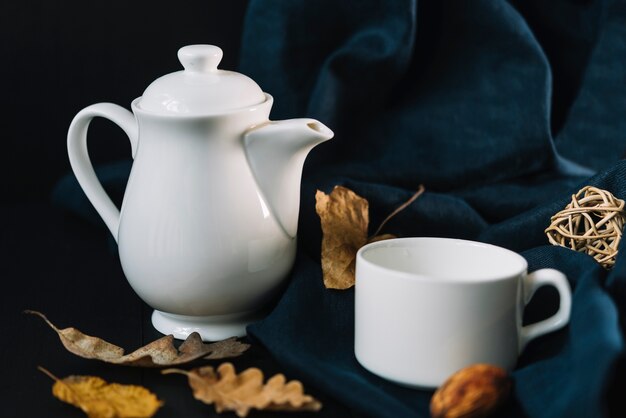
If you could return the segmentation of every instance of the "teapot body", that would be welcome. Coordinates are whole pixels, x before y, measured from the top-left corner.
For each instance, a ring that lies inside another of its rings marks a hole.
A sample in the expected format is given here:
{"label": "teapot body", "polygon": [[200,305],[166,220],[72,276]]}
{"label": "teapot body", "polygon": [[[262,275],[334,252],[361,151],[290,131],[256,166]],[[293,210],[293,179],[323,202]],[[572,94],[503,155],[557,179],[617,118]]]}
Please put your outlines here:
{"label": "teapot body", "polygon": [[247,128],[267,122],[272,102],[271,97],[266,102],[242,112],[234,112],[213,116],[174,117],[142,111],[134,101],[132,107],[138,124],[139,138],[135,158],[122,205],[118,233],[119,254],[123,270],[132,287],[144,301],[161,313],[195,317],[207,317],[227,315],[244,315],[261,307],[276,294],[293,265],[297,239],[286,233],[271,211],[249,165],[242,137]]}

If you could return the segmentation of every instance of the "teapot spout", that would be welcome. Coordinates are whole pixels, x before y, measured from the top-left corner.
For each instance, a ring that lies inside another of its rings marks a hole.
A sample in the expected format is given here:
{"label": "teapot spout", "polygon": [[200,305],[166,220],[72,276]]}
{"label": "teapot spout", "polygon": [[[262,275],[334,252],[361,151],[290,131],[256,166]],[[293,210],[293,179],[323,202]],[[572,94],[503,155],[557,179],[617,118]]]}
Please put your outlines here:
{"label": "teapot spout", "polygon": [[317,145],[333,137],[333,132],[319,121],[304,118],[279,121],[275,121],[253,127],[244,134],[244,143],[249,164],[263,195],[272,213],[287,234],[292,237],[296,237],[300,198],[300,186],[302,171],[305,159],[311,149]]}

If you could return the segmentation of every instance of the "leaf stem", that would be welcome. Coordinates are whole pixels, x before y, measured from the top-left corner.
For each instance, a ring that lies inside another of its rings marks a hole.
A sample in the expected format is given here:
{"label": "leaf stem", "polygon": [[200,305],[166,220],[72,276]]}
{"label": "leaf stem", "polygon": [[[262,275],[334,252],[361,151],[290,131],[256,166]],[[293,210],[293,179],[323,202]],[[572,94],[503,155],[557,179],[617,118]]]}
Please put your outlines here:
{"label": "leaf stem", "polygon": [[53,380],[58,382],[61,380],[53,374],[42,366],[37,366],[37,369],[48,376],[49,377]]}
{"label": "leaf stem", "polygon": [[40,317],[53,329],[57,331],[59,331],[59,330],[55,325],[51,323],[47,317],[42,313],[38,311],[26,309],[26,310],[23,311],[23,313],[35,315]]}
{"label": "leaf stem", "polygon": [[406,208],[410,205],[420,196],[424,193],[425,189],[424,185],[420,185],[415,193],[404,203],[397,208],[390,214],[384,219],[376,231],[373,235],[374,237],[377,236],[389,220],[390,220],[400,212]]}
{"label": "leaf stem", "polygon": [[188,375],[189,373],[188,371],[181,369],[173,368],[169,368],[167,369],[161,370],[161,374],[179,374]]}

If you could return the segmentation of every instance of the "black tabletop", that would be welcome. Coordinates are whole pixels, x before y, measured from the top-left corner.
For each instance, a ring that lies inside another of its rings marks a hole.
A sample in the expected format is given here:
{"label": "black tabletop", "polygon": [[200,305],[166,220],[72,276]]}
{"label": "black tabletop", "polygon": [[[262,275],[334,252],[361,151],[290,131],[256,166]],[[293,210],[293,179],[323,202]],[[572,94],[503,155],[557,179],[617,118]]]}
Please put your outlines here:
{"label": "black tabletop", "polygon": [[[3,377],[0,381],[0,398],[3,410],[2,417],[84,417],[81,411],[54,398],[51,392],[53,381],[36,369],[38,365],[44,367],[59,377],[71,375],[97,375],[110,382],[144,385],[165,402],[157,417],[200,417],[217,416],[213,408],[194,400],[184,376],[160,374],[158,370],[109,365],[98,361],[79,358],[66,351],[55,334],[40,318],[22,313],[26,308],[42,311],[59,327],[74,326],[86,333],[103,338],[126,349],[133,350],[162,336],[152,326],[150,321],[151,309],[137,297],[124,277],[113,246],[107,243],[107,231],[67,215],[50,205],[42,204],[3,205],[0,215],[5,220],[2,235],[2,284],[0,315],[3,321],[0,355]],[[254,343],[243,356],[231,360],[238,371],[250,367],[258,367],[268,376],[283,371],[278,363],[259,345]],[[307,392],[322,400],[324,407],[316,416],[350,416],[349,412],[304,382]],[[200,360],[192,365],[219,365],[221,361],[208,362]],[[254,416],[275,416],[276,413],[254,413]],[[313,416],[309,412],[287,416]],[[222,416],[236,416],[229,412]]]}

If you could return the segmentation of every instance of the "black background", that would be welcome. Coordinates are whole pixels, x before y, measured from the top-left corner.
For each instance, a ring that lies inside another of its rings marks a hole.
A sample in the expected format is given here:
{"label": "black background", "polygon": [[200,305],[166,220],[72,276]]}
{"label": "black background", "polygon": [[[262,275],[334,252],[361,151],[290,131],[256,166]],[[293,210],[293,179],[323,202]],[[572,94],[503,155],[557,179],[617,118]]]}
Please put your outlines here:
{"label": "black background", "polygon": [[[108,232],[102,225],[96,226],[65,213],[50,203],[51,189],[59,179],[70,171],[66,148],[66,133],[73,116],[84,107],[97,102],[112,102],[127,107],[156,77],[180,69],[176,54],[179,47],[194,43],[218,44],[225,51],[221,69],[236,69],[246,0],[162,2],[56,0],[52,1],[4,1],[0,3],[1,59],[0,88],[2,127],[0,131],[2,192],[0,196],[1,238],[0,339],[0,417],[81,417],[82,412],[53,398],[51,392],[52,380],[35,369],[39,364],[61,377],[73,374],[98,375],[109,381],[145,385],[166,402],[157,417],[205,417],[214,415],[213,408],[194,401],[183,376],[160,376],[156,370],[142,370],[108,365],[75,357],[64,350],[55,334],[40,319],[21,313],[25,309],[41,310],[60,327],[74,326],[87,333],[101,337],[131,351],[161,336],[151,326],[149,318],[151,311],[134,293],[124,278],[116,255],[109,244]],[[95,119],[90,129],[89,148],[94,165],[130,158],[130,144],[120,129],[109,122]],[[282,371],[263,349],[255,345],[247,354],[234,361],[238,369],[250,366],[260,366],[267,374]],[[349,413],[324,397],[324,416],[345,416]]]}
{"label": "black background", "polygon": [[[209,43],[219,45],[224,51],[221,68],[236,69],[244,15],[247,2],[242,0],[166,2],[102,1],[12,1],[0,2],[0,29],[2,33],[2,71],[1,76],[3,161],[1,176],[4,180],[3,203],[47,199],[53,183],[70,169],[65,144],[67,129],[74,115],[84,107],[97,102],[112,102],[127,107],[156,77],[181,69],[175,52],[183,45],[195,43]],[[109,122],[96,119],[89,135],[90,154],[94,164],[129,157],[130,145],[121,130]]]}

